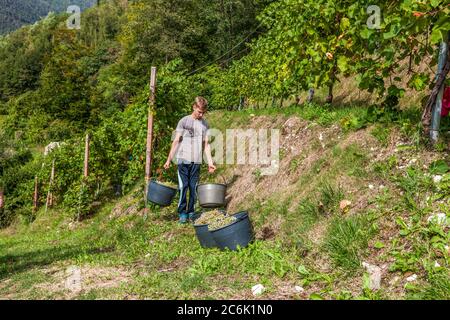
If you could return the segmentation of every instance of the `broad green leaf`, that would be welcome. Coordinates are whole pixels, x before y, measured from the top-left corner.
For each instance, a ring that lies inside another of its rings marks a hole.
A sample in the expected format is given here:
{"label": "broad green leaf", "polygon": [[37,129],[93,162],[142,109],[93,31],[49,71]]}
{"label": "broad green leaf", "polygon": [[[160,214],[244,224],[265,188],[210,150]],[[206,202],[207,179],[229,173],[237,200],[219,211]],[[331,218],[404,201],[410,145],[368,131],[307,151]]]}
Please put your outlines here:
{"label": "broad green leaf", "polygon": [[348,59],[344,56],[340,56],[338,59],[337,63],[339,68],[341,72],[344,72],[348,70]]}
{"label": "broad green leaf", "polygon": [[410,232],[407,230],[403,229],[401,230],[400,230],[399,234],[402,236],[407,236]]}
{"label": "broad green leaf", "polygon": [[370,39],[368,38],[372,35],[373,31],[367,28],[364,28],[360,33],[361,37],[364,39]]}
{"label": "broad green leaf", "polygon": [[428,86],[430,79],[429,75],[425,74],[421,74],[417,73],[416,75],[415,73],[408,83],[408,86],[415,89],[415,90],[419,91],[423,90]]}
{"label": "broad green leaf", "polygon": [[441,0],[430,0],[430,3],[433,8],[435,8],[442,2],[444,1]]}
{"label": "broad green leaf", "polygon": [[311,294],[309,298],[311,299],[309,300],[324,300],[324,297],[321,295],[316,293],[312,293],[314,294]]}
{"label": "broad green leaf", "polygon": [[437,160],[430,165],[429,170],[431,174],[439,174],[441,175],[447,173],[450,169],[450,168],[446,162],[445,160]]}
{"label": "broad green leaf", "polygon": [[431,43],[436,44],[443,41],[443,35],[440,29],[436,28],[434,28],[431,34],[431,35],[430,39]]}
{"label": "broad green leaf", "polygon": [[345,30],[349,28],[350,26],[350,21],[349,19],[344,17],[344,18],[341,19],[341,30]]}
{"label": "broad green leaf", "polygon": [[385,247],[385,246],[382,242],[378,241],[374,244],[374,247],[377,249],[381,249]]}
{"label": "broad green leaf", "polygon": [[301,265],[298,267],[298,271],[300,274],[305,276],[309,274],[309,272],[306,268],[305,266]]}

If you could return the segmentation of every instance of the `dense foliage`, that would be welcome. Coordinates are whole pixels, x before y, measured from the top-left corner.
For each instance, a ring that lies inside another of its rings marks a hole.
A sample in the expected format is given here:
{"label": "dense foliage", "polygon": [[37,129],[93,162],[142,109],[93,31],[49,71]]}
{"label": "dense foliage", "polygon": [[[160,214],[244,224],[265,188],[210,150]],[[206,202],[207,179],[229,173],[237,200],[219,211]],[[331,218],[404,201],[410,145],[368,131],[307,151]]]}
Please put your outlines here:
{"label": "dense foliage", "polygon": [[[255,100],[263,100],[269,95],[284,97],[312,88],[327,87],[332,101],[333,87],[340,77],[356,76],[359,87],[383,95],[387,89],[389,95],[399,96],[407,89],[400,86],[403,79],[396,77],[407,64],[410,77],[408,84],[409,89],[424,90],[430,82],[429,76],[416,68],[426,56],[435,55],[437,44],[447,38],[450,27],[450,8],[446,1],[422,1],[404,0],[382,1],[340,1],[336,2],[323,0],[281,0],[269,5],[260,16],[261,23],[268,29],[267,33],[252,44],[252,52],[243,59],[235,63],[228,73],[223,74],[223,82],[233,84],[229,86],[236,89],[239,93]],[[378,18],[369,10],[369,6],[378,6],[380,14]],[[223,91],[222,99],[230,93]],[[379,19],[379,27],[373,24]]]}
{"label": "dense foliage", "polygon": [[70,5],[75,5],[79,6],[81,10],[86,9],[96,3],[96,0],[1,0],[0,13],[0,34],[12,31],[26,24],[31,24],[44,17],[50,12],[65,12]]}

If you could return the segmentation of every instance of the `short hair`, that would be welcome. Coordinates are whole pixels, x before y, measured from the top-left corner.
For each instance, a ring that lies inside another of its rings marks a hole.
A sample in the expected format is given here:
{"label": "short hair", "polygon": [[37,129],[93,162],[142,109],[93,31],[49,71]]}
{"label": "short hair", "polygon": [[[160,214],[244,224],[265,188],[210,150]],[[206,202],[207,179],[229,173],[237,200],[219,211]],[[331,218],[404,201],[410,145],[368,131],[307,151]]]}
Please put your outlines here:
{"label": "short hair", "polygon": [[194,107],[196,106],[203,110],[206,110],[208,107],[208,101],[203,97],[199,96],[195,98],[195,102],[193,106]]}

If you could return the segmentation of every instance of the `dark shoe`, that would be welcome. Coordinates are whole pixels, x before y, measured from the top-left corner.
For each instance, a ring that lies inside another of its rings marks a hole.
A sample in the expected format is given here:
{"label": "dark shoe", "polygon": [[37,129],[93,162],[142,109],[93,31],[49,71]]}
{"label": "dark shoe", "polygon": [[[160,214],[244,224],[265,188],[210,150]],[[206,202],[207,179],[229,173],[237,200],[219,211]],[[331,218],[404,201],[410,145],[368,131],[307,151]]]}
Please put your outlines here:
{"label": "dark shoe", "polygon": [[189,218],[188,214],[181,214],[179,220],[179,224],[184,224],[188,223],[188,218]]}
{"label": "dark shoe", "polygon": [[193,212],[194,213],[189,213],[188,216],[189,221],[193,222],[194,220],[195,213]]}

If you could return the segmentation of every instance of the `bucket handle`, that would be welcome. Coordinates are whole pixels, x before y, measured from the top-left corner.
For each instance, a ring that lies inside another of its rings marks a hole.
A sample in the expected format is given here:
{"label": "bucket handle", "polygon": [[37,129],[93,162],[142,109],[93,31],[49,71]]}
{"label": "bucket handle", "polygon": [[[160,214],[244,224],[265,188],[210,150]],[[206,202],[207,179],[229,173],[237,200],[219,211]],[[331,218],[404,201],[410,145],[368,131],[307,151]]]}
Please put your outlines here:
{"label": "bucket handle", "polygon": [[[221,179],[222,177],[223,183],[225,186],[228,186],[228,184],[226,180],[222,174],[220,174]],[[197,195],[198,193],[198,188],[199,184],[197,181],[196,190]]]}
{"label": "bucket handle", "polygon": [[158,168],[157,170],[156,168],[156,172],[158,181],[162,182],[160,181],[162,181],[163,173],[164,172],[162,168]]}
{"label": "bucket handle", "polygon": [[[228,183],[223,174],[219,174],[220,178],[221,178],[224,185],[227,186],[228,186],[229,183]],[[201,175],[199,180],[200,181],[201,179]],[[198,182],[197,185],[199,184]]]}
{"label": "bucket handle", "polygon": [[224,185],[228,186],[228,183],[223,175],[224,174],[220,174],[218,175],[222,178],[223,182]]}
{"label": "bucket handle", "polygon": [[[219,175],[223,181],[223,184],[227,187],[228,187],[228,183],[223,175],[224,174],[219,174]],[[199,182],[197,182],[196,189],[196,194],[198,194],[198,190]]]}

